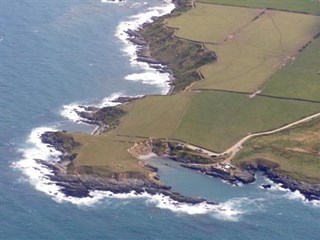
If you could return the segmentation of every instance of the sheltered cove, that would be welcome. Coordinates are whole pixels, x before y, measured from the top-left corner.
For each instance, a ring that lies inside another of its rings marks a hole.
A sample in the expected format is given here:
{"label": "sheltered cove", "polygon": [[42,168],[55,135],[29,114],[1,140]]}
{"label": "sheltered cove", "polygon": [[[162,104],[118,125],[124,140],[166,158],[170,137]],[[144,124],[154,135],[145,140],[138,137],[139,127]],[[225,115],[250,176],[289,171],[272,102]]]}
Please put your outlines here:
{"label": "sheltered cove", "polygon": [[[105,139],[116,138],[119,145],[122,141],[133,158],[153,152],[160,156],[165,155],[175,160],[183,162],[183,166],[201,171],[213,176],[219,177],[233,183],[241,182],[248,183],[255,181],[254,174],[256,170],[263,170],[270,179],[293,191],[298,190],[309,200],[320,199],[320,185],[315,183],[304,183],[276,170],[279,165],[264,161],[254,161],[249,164],[238,164],[235,168],[231,162],[223,163],[231,157],[227,154],[218,154],[201,146],[197,146],[175,139],[176,135],[169,133],[172,138],[162,135],[152,137],[142,132],[138,136],[133,130],[127,137],[124,133],[128,132],[123,125],[124,119],[132,118],[136,116],[125,116],[134,108],[140,108],[134,105],[139,99],[122,98],[117,100],[123,103],[130,102],[117,107],[108,107],[100,109],[88,108],[88,112],[79,113],[87,122],[100,126],[98,133],[108,135]],[[123,166],[109,167],[107,163],[104,167],[98,164],[90,166],[90,164],[77,165],[76,161],[81,154],[82,140],[87,138],[80,134],[72,134],[64,132],[46,132],[42,137],[42,141],[53,146],[62,153],[60,163],[50,164],[43,161],[41,162],[52,169],[55,174],[51,179],[61,186],[64,193],[69,196],[83,197],[88,196],[90,190],[103,190],[118,193],[127,193],[133,191],[139,193],[146,192],[152,194],[160,193],[170,197],[175,200],[190,203],[201,203],[205,199],[191,198],[170,191],[170,187],[163,185],[156,173],[156,169],[140,160],[135,160],[133,168],[125,171],[117,170]],[[175,102],[179,102],[176,107],[181,117],[188,110],[194,99],[200,88],[194,88],[195,84],[205,78],[200,67],[216,61],[218,57],[215,52],[207,48],[205,44],[180,38],[175,35],[176,29],[163,25],[163,21],[169,16],[164,16],[149,24],[145,24],[139,32],[129,32],[132,42],[140,46],[137,60],[146,62],[160,71],[169,72],[173,78],[171,83],[173,87],[170,93]],[[170,16],[177,16],[193,7],[190,2],[180,1],[175,2],[176,8]],[[319,100],[315,99],[314,105],[310,106],[310,111],[303,113],[307,116],[320,110]],[[162,96],[154,96],[155,101],[159,102],[164,100]],[[180,123],[180,119],[174,122],[174,133],[176,133],[176,122]],[[179,92],[183,92],[185,96],[180,98]],[[239,91],[239,96],[248,92]],[[100,136],[90,136],[91,139]],[[314,34],[319,37],[319,32]],[[169,108],[176,106],[171,106],[169,101]],[[121,129],[117,130],[120,124]],[[118,132],[114,133],[115,128]]]}

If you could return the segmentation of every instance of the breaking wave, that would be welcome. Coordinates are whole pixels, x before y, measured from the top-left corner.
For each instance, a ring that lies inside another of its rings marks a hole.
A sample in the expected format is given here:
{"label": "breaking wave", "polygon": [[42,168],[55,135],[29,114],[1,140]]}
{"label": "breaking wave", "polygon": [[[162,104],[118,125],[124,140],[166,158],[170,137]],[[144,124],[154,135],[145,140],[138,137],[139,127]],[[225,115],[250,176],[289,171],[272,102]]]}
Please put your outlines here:
{"label": "breaking wave", "polygon": [[126,2],[126,0],[101,0],[102,3],[110,3],[121,4]]}
{"label": "breaking wave", "polygon": [[52,196],[59,192],[60,188],[53,182],[52,182],[48,176],[53,174],[52,171],[38,161],[36,160],[45,160],[49,162],[54,162],[59,160],[59,156],[61,153],[49,145],[45,144],[41,141],[41,136],[44,132],[51,131],[58,131],[54,128],[48,127],[40,127],[32,130],[30,134],[27,139],[27,146],[18,150],[22,153],[22,159],[17,162],[13,163],[13,167],[20,169],[26,175],[28,179],[35,188],[40,191]]}
{"label": "breaking wave", "polygon": [[[123,94],[119,93],[115,93],[110,96],[105,98],[101,101],[99,103],[87,104],[83,104],[75,102],[64,106],[63,107],[61,111],[61,116],[73,122],[78,123],[82,122],[85,120],[79,116],[78,112],[85,112],[88,106],[100,108],[110,106],[115,106],[121,104],[118,102],[113,102],[121,96],[125,96]],[[139,96],[134,96],[137,97],[141,97]]]}
{"label": "breaking wave", "polygon": [[275,192],[279,192],[283,193],[282,197],[292,200],[295,200],[300,201],[305,204],[309,206],[318,207],[320,207],[320,201],[316,200],[308,200],[300,191],[296,190],[297,191],[292,191],[289,189],[283,188],[281,184],[278,184],[273,182],[269,179],[265,179],[266,182],[271,185],[271,188],[267,190],[269,190]]}
{"label": "breaking wave", "polygon": [[144,71],[137,73],[131,74],[125,77],[126,80],[141,81],[146,84],[150,84],[159,86],[162,90],[162,94],[167,94],[170,89],[169,81],[170,82],[170,73],[162,73],[151,67],[150,67],[148,63],[137,61],[137,51],[139,50],[139,46],[135,45],[130,40],[130,35],[128,34],[128,30],[135,31],[142,27],[143,24],[152,22],[154,17],[159,17],[170,13],[176,6],[168,0],[167,2],[161,5],[162,6],[148,8],[145,13],[139,14],[129,17],[129,20],[121,22],[118,26],[115,35],[123,42],[124,46],[122,50],[130,57],[130,62],[133,66],[138,67]]}

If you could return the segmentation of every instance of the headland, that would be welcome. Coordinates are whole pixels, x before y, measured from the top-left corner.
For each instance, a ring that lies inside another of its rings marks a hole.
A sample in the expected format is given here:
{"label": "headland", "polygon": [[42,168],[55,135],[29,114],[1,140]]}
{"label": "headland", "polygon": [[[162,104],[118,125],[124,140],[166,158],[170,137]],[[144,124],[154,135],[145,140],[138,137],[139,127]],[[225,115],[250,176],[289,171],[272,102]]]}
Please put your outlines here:
{"label": "headland", "polygon": [[203,198],[186,197],[171,191],[169,186],[162,184],[155,168],[138,157],[152,153],[182,162],[182,166],[200,171],[212,176],[221,178],[233,184],[254,182],[256,171],[263,171],[269,179],[293,191],[299,190],[308,200],[320,200],[320,186],[319,165],[320,157],[318,129],[320,125],[319,69],[316,62],[320,47],[320,17],[313,12],[302,14],[290,9],[290,4],[286,7],[267,6],[263,8],[216,5],[214,0],[204,4],[196,1],[178,0],[173,2],[176,7],[170,14],[156,18],[152,23],[146,23],[137,31],[127,31],[130,41],[138,46],[137,61],[144,62],[158,71],[170,73],[171,79],[171,89],[166,96],[148,96],[136,98],[121,97],[116,100],[122,104],[101,108],[85,107],[83,112],[77,112],[85,122],[99,126],[94,135],[79,133],[57,132],[47,132],[42,135],[42,141],[61,152],[60,161],[55,163],[40,161],[55,173],[49,178],[61,187],[61,191],[67,196],[82,197],[89,196],[92,190],[110,191],[116,193],[128,193],[132,191],[137,193],[162,194],[179,202],[196,203],[205,202]]}

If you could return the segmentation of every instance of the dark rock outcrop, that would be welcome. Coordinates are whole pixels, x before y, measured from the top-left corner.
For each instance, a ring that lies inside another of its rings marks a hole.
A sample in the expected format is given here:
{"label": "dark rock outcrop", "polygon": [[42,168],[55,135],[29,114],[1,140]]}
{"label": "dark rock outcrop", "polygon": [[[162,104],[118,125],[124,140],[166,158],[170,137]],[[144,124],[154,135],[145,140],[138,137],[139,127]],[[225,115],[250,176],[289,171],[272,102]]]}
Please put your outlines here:
{"label": "dark rock outcrop", "polygon": [[271,188],[271,184],[264,184],[260,186],[265,189],[270,189]]}
{"label": "dark rock outcrop", "polygon": [[125,115],[126,112],[120,108],[116,107],[111,107],[107,106],[109,107],[104,107],[97,110],[98,111],[93,111],[89,112],[87,111],[78,113],[80,117],[87,119],[88,122],[95,125],[107,125],[111,126],[117,124],[120,118]]}
{"label": "dark rock outcrop", "polygon": [[262,171],[269,179],[275,183],[280,184],[282,188],[288,189],[293,192],[297,190],[308,200],[320,200],[320,184],[311,184],[296,180],[289,176],[279,172],[276,169],[276,165],[272,167],[266,165],[261,163],[252,163],[254,164],[247,165],[246,168],[249,169],[256,171]]}
{"label": "dark rock outcrop", "polygon": [[237,184],[237,182],[241,182],[246,184],[251,183],[255,181],[255,178],[253,173],[246,170],[232,169],[226,169],[221,166],[222,165],[216,164],[209,165],[191,164],[182,164],[181,166],[191,169],[199,171],[211,176],[215,177],[220,178],[232,184]]}
{"label": "dark rock outcrop", "polygon": [[255,177],[253,173],[245,170],[236,170],[233,176],[235,179],[245,184],[251,183],[255,181]]}
{"label": "dark rock outcrop", "polygon": [[41,135],[41,139],[43,143],[48,144],[52,146],[58,151],[62,153],[64,155],[68,155],[72,157],[72,158],[76,157],[71,152],[76,148],[80,146],[80,143],[75,141],[73,137],[69,135],[65,132],[53,132],[47,131],[49,132],[46,132]]}
{"label": "dark rock outcrop", "polygon": [[306,199],[311,200],[320,200],[320,184],[312,184],[306,183],[299,181],[293,179],[289,176],[279,173],[272,169],[268,169],[265,173],[268,178],[274,182],[280,184],[282,188],[288,189],[292,191],[294,191],[298,190],[301,194],[305,196]]}
{"label": "dark rock outcrop", "polygon": [[136,100],[139,99],[144,98],[139,96],[139,97],[122,96],[121,96],[117,98],[114,100],[112,100],[112,102],[119,103],[123,104],[131,102]]}
{"label": "dark rock outcrop", "polygon": [[[126,113],[126,112],[120,108],[115,106],[109,106],[107,107],[100,108],[92,107],[87,107],[86,106],[85,111],[77,111],[77,114],[82,118],[82,122],[84,122],[90,124],[99,126],[99,130],[98,133],[112,129],[116,128],[119,124],[121,116],[122,118]],[[124,101],[124,99],[120,99],[119,101]]]}

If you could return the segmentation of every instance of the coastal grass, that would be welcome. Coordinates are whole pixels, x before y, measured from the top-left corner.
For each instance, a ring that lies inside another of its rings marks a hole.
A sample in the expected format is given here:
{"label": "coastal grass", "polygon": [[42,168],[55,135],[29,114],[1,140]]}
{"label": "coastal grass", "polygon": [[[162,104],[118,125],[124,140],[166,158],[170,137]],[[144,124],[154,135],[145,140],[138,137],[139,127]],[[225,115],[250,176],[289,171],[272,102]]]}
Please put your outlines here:
{"label": "coastal grass", "polygon": [[233,160],[233,164],[242,167],[249,163],[255,162],[259,161],[263,163],[272,163],[276,165],[278,171],[290,176],[297,180],[309,183],[320,183],[320,117],[309,122],[300,124],[292,128],[273,134],[265,136],[256,137],[249,140],[244,144],[243,149]]}
{"label": "coastal grass", "polygon": [[320,101],[320,38],[318,37],[305,49],[300,53],[294,61],[274,74],[262,87],[262,94],[273,96],[290,98],[294,98],[315,101]]}
{"label": "coastal grass", "polygon": [[242,138],[251,133],[261,132],[278,128],[317,112],[320,110],[320,104],[270,98],[266,97],[260,97],[250,98],[245,94],[208,91],[203,91],[195,96],[190,106],[181,121],[173,136],[176,139],[209,149],[218,152],[222,152],[226,150]]}
{"label": "coastal grass", "polygon": [[182,92],[182,93],[166,96],[148,96],[144,98],[123,106],[127,113],[121,121],[122,122],[117,130],[117,134],[122,135],[128,135],[134,137],[142,136],[142,137],[165,138],[170,138],[181,118],[191,102],[195,93],[193,92]]}
{"label": "coastal grass", "polygon": [[252,21],[252,19],[258,15],[262,11],[260,10],[234,7],[216,6],[205,4],[197,4],[195,9],[191,9],[178,17],[168,19],[167,23],[169,27],[178,28],[174,35],[185,39],[216,44],[223,42],[228,35],[237,31]]}
{"label": "coastal grass", "polygon": [[[226,40],[217,45],[213,44],[204,44],[208,49],[215,52],[218,58],[217,62],[201,67],[201,72],[205,79],[193,85],[193,89],[215,89],[246,92],[254,92],[279,69],[285,65],[306,43],[313,39],[316,34],[320,31],[320,17],[316,16],[301,14],[268,10],[253,21],[246,22],[258,13],[251,9],[252,13],[242,14],[245,10],[242,8],[212,5],[198,3],[196,8],[180,16],[173,19],[175,23],[174,27],[178,27],[176,35],[198,41],[216,42],[224,39]],[[207,19],[211,20],[210,28]],[[188,20],[183,18],[188,14]],[[198,27],[193,25],[194,21]],[[193,29],[191,32],[186,29]],[[210,33],[215,31],[217,34]]]}
{"label": "coastal grass", "polygon": [[201,70],[206,79],[194,85],[194,89],[217,89],[246,92],[253,92],[261,88],[261,85],[271,77],[275,72],[281,68],[297,54],[299,49],[312,39],[320,30],[320,17],[297,14],[277,12],[272,11],[265,14],[251,24],[239,34],[234,36],[234,38],[220,46],[216,46],[212,45],[208,46],[209,49],[216,52],[218,59],[217,64],[212,64],[204,66]]}
{"label": "coastal grass", "polygon": [[93,135],[78,133],[73,134],[74,139],[82,145],[76,149],[77,157],[73,162],[73,166],[78,172],[80,171],[91,174],[96,174],[101,176],[112,177],[116,174],[130,174],[135,176],[146,177],[150,172],[139,165],[139,160],[133,157],[126,150],[132,146],[135,139],[125,138],[116,136],[113,131],[108,133],[100,135]]}
{"label": "coastal grass", "polygon": [[238,6],[252,8],[270,8],[280,10],[298,12],[303,13],[307,13],[316,15],[320,15],[320,2],[317,0],[197,0],[197,2],[201,2],[214,4],[234,6]]}

